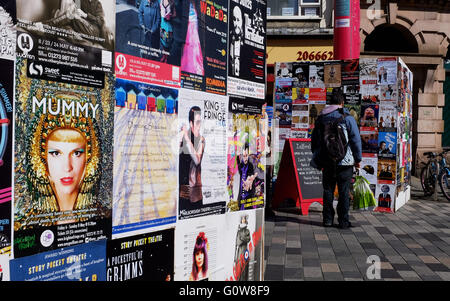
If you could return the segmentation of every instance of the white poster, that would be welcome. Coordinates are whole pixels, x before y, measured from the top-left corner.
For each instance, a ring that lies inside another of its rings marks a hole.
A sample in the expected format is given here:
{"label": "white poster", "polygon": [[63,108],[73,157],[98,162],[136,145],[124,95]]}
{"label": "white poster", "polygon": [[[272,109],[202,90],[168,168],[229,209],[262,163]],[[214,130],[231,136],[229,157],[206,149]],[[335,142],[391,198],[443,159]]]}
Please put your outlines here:
{"label": "white poster", "polygon": [[225,262],[219,253],[223,246],[224,241],[225,215],[218,216],[206,216],[198,218],[182,220],[177,222],[177,226],[175,232],[175,272],[174,281],[225,281],[223,271]]}
{"label": "white poster", "polygon": [[385,212],[393,212],[394,210],[395,189],[395,185],[387,184],[383,184],[379,183],[381,184],[377,184],[375,197],[377,206],[374,210],[376,211]]}
{"label": "white poster", "polygon": [[364,177],[372,184],[376,184],[377,182],[377,164],[378,160],[376,154],[371,154],[370,156],[366,155],[362,157],[362,160],[360,164],[360,175]]}
{"label": "white poster", "polygon": [[9,281],[10,279],[9,266],[9,262],[10,258],[9,254],[7,255],[0,255],[0,282],[3,281]]}
{"label": "white poster", "polygon": [[395,58],[379,58],[377,61],[377,76],[378,84],[381,85],[396,85],[397,83],[397,59]]}
{"label": "white poster", "polygon": [[179,96],[178,132],[179,150],[179,219],[202,216],[212,214],[220,214],[225,212],[225,205],[228,198],[227,185],[227,134],[228,112],[228,97],[203,92],[181,89]]}
{"label": "white poster", "polygon": [[264,222],[263,209],[245,211],[229,213],[226,214],[225,245],[221,257],[221,262],[224,262],[225,270],[225,279],[231,281],[263,281],[262,271],[263,261],[263,226]]}

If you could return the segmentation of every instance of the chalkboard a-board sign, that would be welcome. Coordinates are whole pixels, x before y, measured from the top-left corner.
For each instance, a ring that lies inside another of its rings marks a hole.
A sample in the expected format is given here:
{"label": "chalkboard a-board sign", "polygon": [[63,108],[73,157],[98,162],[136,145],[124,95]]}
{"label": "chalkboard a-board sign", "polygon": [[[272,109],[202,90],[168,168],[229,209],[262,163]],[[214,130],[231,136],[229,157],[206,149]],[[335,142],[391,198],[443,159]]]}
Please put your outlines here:
{"label": "chalkboard a-board sign", "polygon": [[311,139],[296,139],[292,138],[286,140],[283,151],[273,199],[273,207],[276,208],[287,199],[294,199],[297,207],[300,207],[303,215],[307,214],[310,205],[315,202],[323,203],[322,173],[309,165],[312,158],[311,147]]}

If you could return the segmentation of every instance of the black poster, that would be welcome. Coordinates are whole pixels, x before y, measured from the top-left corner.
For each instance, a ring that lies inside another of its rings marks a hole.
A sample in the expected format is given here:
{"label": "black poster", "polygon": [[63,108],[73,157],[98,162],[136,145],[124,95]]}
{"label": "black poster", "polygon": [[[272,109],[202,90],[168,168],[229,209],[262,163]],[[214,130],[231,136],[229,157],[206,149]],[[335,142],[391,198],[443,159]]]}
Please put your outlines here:
{"label": "black poster", "polygon": [[226,87],[227,79],[227,51],[228,21],[228,0],[201,0],[197,1],[179,0],[176,5],[179,16],[179,21],[175,26],[174,33],[176,29],[178,33],[175,40],[182,44],[181,60],[180,64],[181,68],[181,73],[182,87],[190,89],[225,95],[227,91]]}
{"label": "black poster", "polygon": [[0,66],[2,71],[0,74],[0,175],[1,173],[0,182],[0,254],[4,253],[8,253],[11,243],[11,208],[12,190],[11,186],[12,162],[12,148],[13,116],[13,86],[14,62],[8,60],[0,59]]}
{"label": "black poster", "polygon": [[228,93],[249,96],[251,93],[258,98],[264,98],[264,94],[266,49],[266,14],[267,8],[265,0],[231,0],[229,10],[230,21],[229,30],[228,89]]}
{"label": "black poster", "polygon": [[174,229],[167,229],[167,230],[150,233],[129,237],[112,240],[107,241],[107,266],[106,277],[107,281],[172,281],[174,276]]}
{"label": "black poster", "polygon": [[322,173],[316,169],[310,166],[310,162],[312,158],[311,147],[311,141],[297,141],[293,140],[292,143],[293,151],[293,155],[298,177],[300,188],[301,196],[303,200],[320,199],[323,197]]}

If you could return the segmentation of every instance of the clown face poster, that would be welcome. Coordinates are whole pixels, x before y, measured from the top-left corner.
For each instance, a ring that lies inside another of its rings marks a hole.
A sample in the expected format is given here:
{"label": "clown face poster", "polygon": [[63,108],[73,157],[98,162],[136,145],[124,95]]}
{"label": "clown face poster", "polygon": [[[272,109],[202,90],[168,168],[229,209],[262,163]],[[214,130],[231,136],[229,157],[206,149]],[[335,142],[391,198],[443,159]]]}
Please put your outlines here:
{"label": "clown face poster", "polygon": [[181,89],[179,96],[178,133],[176,137],[178,145],[179,155],[179,195],[178,220],[212,214],[221,214],[225,212],[225,207],[228,197],[227,186],[227,134],[228,112],[228,97],[197,91]]}
{"label": "clown face poster", "polygon": [[111,231],[112,167],[114,104],[112,100],[114,85],[112,75],[105,75],[103,89],[98,88],[29,78],[27,74],[27,64],[25,59],[17,59],[16,65],[15,120],[15,146],[14,225],[14,257],[20,257],[36,253],[110,237]]}

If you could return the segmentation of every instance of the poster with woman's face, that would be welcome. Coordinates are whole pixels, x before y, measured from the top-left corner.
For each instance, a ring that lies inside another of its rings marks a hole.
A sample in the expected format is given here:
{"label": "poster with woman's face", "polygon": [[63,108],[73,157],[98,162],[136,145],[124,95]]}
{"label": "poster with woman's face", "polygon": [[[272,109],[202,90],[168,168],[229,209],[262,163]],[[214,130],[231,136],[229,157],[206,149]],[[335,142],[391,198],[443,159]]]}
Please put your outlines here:
{"label": "poster with woman's face", "polygon": [[15,158],[16,166],[14,191],[15,195],[14,212],[14,256],[19,257],[35,253],[109,237],[111,232],[112,163],[114,104],[111,100],[113,95],[114,84],[112,75],[105,75],[103,89],[28,78],[26,60],[17,58],[16,67],[15,118]]}
{"label": "poster with woman's face", "polygon": [[225,280],[223,258],[221,254],[224,244],[225,214],[218,216],[206,216],[193,219],[178,221],[175,233],[175,241],[177,242],[175,250],[175,281],[221,281]]}

